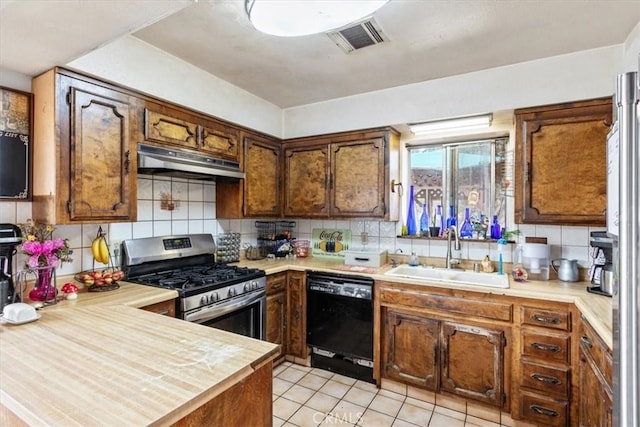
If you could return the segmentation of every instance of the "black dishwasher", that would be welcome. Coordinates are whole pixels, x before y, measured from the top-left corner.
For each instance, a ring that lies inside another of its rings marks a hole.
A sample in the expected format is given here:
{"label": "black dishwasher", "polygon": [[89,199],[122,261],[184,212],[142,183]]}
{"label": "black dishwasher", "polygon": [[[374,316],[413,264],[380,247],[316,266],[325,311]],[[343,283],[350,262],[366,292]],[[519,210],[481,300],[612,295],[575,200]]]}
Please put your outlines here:
{"label": "black dishwasher", "polygon": [[361,276],[311,271],[307,271],[306,283],[307,291],[307,344],[312,348],[311,365],[347,376],[374,383],[373,376],[373,279]]}

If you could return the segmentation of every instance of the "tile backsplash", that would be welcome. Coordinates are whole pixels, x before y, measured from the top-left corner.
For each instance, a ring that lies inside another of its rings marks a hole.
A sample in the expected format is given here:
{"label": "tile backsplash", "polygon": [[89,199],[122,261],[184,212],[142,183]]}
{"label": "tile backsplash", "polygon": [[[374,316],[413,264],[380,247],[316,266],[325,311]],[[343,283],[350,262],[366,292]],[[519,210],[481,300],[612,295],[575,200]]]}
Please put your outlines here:
{"label": "tile backsplash", "polygon": [[[73,262],[63,264],[58,270],[58,275],[71,274],[94,267],[90,247],[100,225],[105,230],[112,250],[123,240],[128,239],[177,234],[200,233],[210,233],[215,236],[227,232],[241,233],[242,244],[256,244],[255,219],[216,219],[215,182],[199,181],[165,177],[138,175],[138,221],[128,223],[61,225],[56,227],[55,236],[69,239],[70,246],[73,250]],[[396,222],[361,220],[323,220],[295,219],[296,225],[293,234],[297,238],[310,240],[313,228],[351,229],[353,237],[353,246],[357,250],[361,231],[369,232],[369,248],[385,249],[392,253],[398,250],[405,254],[415,253],[424,257],[446,257],[447,241],[398,238],[401,226]],[[520,225],[516,227],[522,232],[517,241],[524,242],[524,236],[546,237],[551,247],[551,259],[564,258],[577,259],[580,266],[586,268],[590,265],[589,250],[589,232],[604,228],[538,225]],[[21,223],[31,217],[31,202],[0,202],[0,223]],[[453,256],[473,260],[480,260],[487,254],[495,261],[499,258],[497,246],[494,242],[463,242],[462,250]],[[506,262],[511,262],[514,245],[509,245],[502,258]],[[21,254],[16,257],[14,269],[25,264],[26,257]]]}

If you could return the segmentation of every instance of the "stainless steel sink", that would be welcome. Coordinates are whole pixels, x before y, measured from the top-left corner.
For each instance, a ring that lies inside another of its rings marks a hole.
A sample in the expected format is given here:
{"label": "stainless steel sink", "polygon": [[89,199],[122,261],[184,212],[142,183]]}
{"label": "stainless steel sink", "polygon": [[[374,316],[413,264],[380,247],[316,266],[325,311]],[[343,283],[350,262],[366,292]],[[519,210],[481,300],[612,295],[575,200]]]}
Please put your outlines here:
{"label": "stainless steel sink", "polygon": [[482,273],[465,270],[447,269],[428,267],[414,267],[406,265],[401,265],[384,273],[385,275],[399,277],[404,277],[414,279],[423,279],[431,282],[442,283],[461,284],[474,286],[498,288],[509,288],[509,280],[507,274],[499,275],[496,273]]}

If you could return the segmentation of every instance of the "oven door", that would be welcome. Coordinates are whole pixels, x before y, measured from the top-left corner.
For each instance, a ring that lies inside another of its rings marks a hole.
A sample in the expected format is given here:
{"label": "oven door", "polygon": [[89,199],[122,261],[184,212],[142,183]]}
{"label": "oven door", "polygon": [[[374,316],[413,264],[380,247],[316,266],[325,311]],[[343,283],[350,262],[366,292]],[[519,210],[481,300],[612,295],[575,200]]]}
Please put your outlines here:
{"label": "oven door", "polygon": [[258,339],[265,340],[266,330],[266,298],[264,290],[247,294],[198,309],[184,314],[184,320],[189,321]]}

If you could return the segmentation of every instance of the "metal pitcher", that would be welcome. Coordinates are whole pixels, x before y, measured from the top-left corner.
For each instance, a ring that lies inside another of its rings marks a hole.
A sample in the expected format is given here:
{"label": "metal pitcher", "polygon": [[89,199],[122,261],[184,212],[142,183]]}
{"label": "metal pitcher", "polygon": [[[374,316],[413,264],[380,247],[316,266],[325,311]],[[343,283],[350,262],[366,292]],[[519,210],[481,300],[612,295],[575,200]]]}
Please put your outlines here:
{"label": "metal pitcher", "polygon": [[573,259],[572,260],[563,258],[559,258],[561,259],[556,259],[551,262],[552,267],[557,274],[559,280],[567,282],[575,282],[579,280],[579,273],[578,269],[577,260]]}

